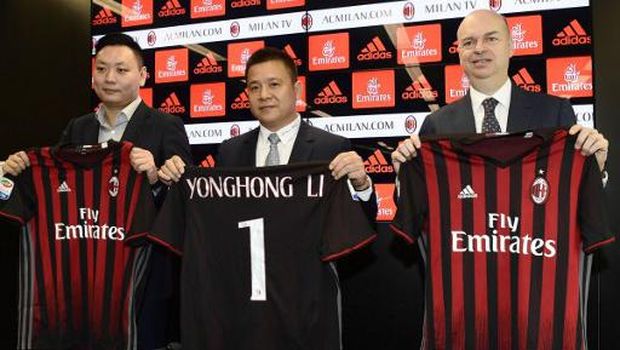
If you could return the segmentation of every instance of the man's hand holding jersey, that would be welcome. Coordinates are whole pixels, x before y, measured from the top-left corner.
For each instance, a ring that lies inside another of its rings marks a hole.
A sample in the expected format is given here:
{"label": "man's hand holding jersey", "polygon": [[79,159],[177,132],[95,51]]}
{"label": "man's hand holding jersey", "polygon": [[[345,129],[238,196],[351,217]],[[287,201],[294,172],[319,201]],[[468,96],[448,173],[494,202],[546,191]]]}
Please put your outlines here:
{"label": "man's hand holding jersey", "polygon": [[354,151],[350,151],[346,152],[343,152],[337,155],[329,164],[329,168],[332,172],[332,176],[337,180],[346,176],[349,180],[356,191],[363,191],[367,189],[371,186],[370,180],[366,173],[362,158]]}
{"label": "man's hand holding jersey", "polygon": [[[575,124],[569,130],[569,134],[573,135],[577,134],[577,138],[575,144],[575,149],[579,150],[584,156],[595,155],[600,170],[603,172],[608,153],[609,142],[604,136],[595,129],[582,126],[583,125]],[[391,157],[395,172],[398,173],[401,164],[406,161],[413,159],[417,156],[417,151],[421,146],[419,135],[411,135],[409,138],[402,141],[394,152],[392,152]]]}
{"label": "man's hand holding jersey", "polygon": [[10,155],[5,162],[2,163],[2,174],[9,174],[13,176],[17,176],[28,167],[30,166],[30,162],[27,154],[23,151],[19,151]]}
{"label": "man's hand holding jersey", "polygon": [[183,174],[184,173],[185,163],[179,156],[175,155],[170,158],[164,162],[164,163],[157,173],[160,181],[167,185],[170,185],[174,182],[178,182]]}

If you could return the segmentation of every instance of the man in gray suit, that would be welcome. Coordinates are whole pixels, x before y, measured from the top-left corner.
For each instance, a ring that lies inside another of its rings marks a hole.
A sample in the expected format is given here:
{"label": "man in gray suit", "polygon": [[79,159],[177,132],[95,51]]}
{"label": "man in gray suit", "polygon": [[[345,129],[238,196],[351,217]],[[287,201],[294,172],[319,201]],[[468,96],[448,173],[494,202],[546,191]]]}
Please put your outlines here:
{"label": "man in gray suit", "polygon": [[[585,155],[595,154],[599,167],[606,177],[604,167],[608,152],[608,142],[601,133],[594,129],[583,127],[577,124],[574,112],[568,100],[548,95],[527,92],[512,84],[508,75],[509,60],[513,53],[511,36],[505,17],[489,10],[476,10],[464,18],[457,31],[458,51],[461,65],[470,82],[469,93],[461,99],[438,110],[427,117],[421,127],[419,135],[441,135],[455,133],[470,133],[514,132],[551,127],[572,127],[568,130],[571,135],[578,134],[575,146]],[[420,137],[413,135],[398,146],[391,156],[396,172],[399,168],[401,163],[415,157],[420,146]]]}

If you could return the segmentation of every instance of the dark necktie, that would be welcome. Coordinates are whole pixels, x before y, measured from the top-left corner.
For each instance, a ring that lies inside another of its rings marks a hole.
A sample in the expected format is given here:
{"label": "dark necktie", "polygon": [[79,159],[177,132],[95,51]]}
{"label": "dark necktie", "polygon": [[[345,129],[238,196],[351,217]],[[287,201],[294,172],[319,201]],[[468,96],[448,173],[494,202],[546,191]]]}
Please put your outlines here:
{"label": "dark necktie", "polygon": [[495,115],[495,108],[499,102],[497,100],[491,97],[486,99],[482,103],[484,110],[484,116],[482,124],[482,133],[497,133],[502,132],[498,121]]}

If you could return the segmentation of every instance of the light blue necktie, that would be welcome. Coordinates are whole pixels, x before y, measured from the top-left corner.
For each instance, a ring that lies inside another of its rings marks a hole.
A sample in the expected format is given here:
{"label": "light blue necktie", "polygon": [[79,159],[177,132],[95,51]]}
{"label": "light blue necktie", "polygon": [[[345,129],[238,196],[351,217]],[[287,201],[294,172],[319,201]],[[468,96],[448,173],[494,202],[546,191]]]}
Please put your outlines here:
{"label": "light blue necktie", "polygon": [[268,137],[268,139],[270,143],[270,148],[265,163],[266,166],[271,166],[280,165],[280,162],[278,149],[277,145],[280,141],[280,139],[276,133],[271,133]]}

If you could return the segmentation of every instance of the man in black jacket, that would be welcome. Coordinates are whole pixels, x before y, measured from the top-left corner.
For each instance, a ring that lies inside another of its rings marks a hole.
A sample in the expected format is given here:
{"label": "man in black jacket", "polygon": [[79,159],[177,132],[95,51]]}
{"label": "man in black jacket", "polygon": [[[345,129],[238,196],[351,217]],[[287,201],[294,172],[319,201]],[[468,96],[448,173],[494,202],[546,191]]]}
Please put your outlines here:
{"label": "man in black jacket", "polygon": [[[61,137],[60,144],[94,144],[110,140],[131,142],[135,145],[130,154],[131,166],[138,172],[144,172],[151,183],[156,203],[161,203],[165,194],[165,188],[158,180],[157,171],[165,160],[175,156],[191,164],[192,160],[188,139],[181,119],[149,107],[139,98],[139,89],[146,81],[146,71],[141,50],[138,44],[128,35],[113,33],[103,37],[96,43],[95,68],[93,75],[93,87],[101,102],[97,111],[70,120]],[[140,349],[152,349],[163,348],[171,341],[178,339],[178,307],[174,297],[177,283],[174,283],[173,272],[178,264],[164,248],[154,245],[152,249],[149,272],[146,277],[144,298],[138,310],[138,345]],[[4,172],[16,176],[30,164],[25,152],[20,151],[10,155],[2,167]]]}
{"label": "man in black jacket", "polygon": [[[352,149],[350,141],[345,138],[311,126],[303,121],[294,108],[301,89],[295,64],[287,54],[274,48],[263,48],[252,55],[246,64],[246,81],[251,113],[261,123],[258,128],[237,137],[224,141],[219,147],[216,165],[220,167],[247,167],[288,164],[309,161],[331,161],[329,166],[335,179],[347,177],[352,194],[360,199],[368,219],[374,221],[377,210],[376,199],[370,179],[366,173],[362,158]],[[183,162],[177,157],[172,157],[159,171],[161,181],[178,181],[183,171]],[[271,149],[276,149],[278,155],[276,161],[272,156]],[[273,145],[269,139],[277,135],[277,140]]]}

